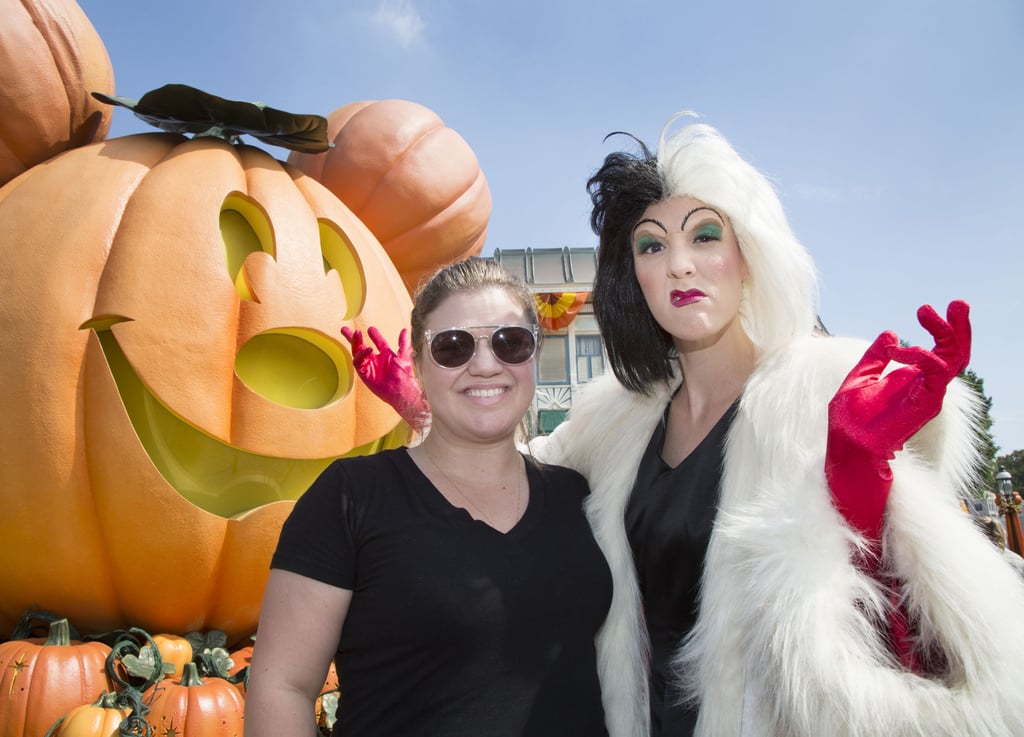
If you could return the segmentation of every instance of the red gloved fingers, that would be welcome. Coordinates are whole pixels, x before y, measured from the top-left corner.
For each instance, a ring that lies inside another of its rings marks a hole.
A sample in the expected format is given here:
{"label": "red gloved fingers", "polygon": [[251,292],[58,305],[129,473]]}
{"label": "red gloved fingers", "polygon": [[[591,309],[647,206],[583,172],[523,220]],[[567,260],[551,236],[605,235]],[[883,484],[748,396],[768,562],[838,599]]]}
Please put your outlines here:
{"label": "red gloved fingers", "polygon": [[[868,350],[829,403],[830,432],[839,431],[878,460],[890,460],[919,429],[938,414],[949,381],[947,364],[932,352],[920,347],[906,347],[895,345],[883,334]],[[883,374],[882,370],[891,361],[905,365]]]}
{"label": "red gloved fingers", "polygon": [[[408,329],[404,328],[399,332],[398,343],[398,351],[394,354],[402,366],[408,368],[411,364],[412,348],[409,339],[409,333]],[[372,326],[368,328],[368,336],[374,343],[381,354],[386,354],[391,351],[390,345],[379,330]]]}
{"label": "red gloved fingers", "polygon": [[897,346],[891,352],[892,360],[907,366],[891,373],[910,371],[909,377],[916,386],[907,391],[907,401],[920,404],[923,400],[922,392],[935,399],[934,412],[928,419],[935,416],[941,407],[941,400],[949,383],[957,373],[938,353],[919,347],[909,347]]}
{"label": "red gloved fingers", "polygon": [[969,305],[961,300],[955,300],[947,307],[947,319],[943,320],[930,305],[924,305],[918,311],[919,322],[936,339],[934,351],[949,365],[950,379],[966,369],[970,359],[972,333],[969,317]]}
{"label": "red gloved fingers", "polygon": [[364,343],[361,331],[355,330],[344,325],[341,330],[342,335],[350,342],[353,364],[358,372],[371,358],[374,350]]}
{"label": "red gloved fingers", "polygon": [[959,367],[958,374],[967,368],[970,360],[972,345],[972,327],[970,321],[970,308],[967,302],[962,300],[955,300],[947,307],[947,319],[957,337],[961,355],[961,362]]}
{"label": "red gloved fingers", "polygon": [[399,348],[397,354],[400,361],[405,365],[410,365],[412,357],[412,348],[408,329],[403,328],[400,332],[398,342]]}
{"label": "red gloved fingers", "polygon": [[375,346],[380,354],[387,355],[391,350],[390,345],[384,337],[380,330],[375,327],[370,326],[367,331],[368,336]]}
{"label": "red gloved fingers", "polygon": [[889,355],[892,347],[898,345],[898,339],[895,333],[887,331],[879,335],[844,379],[833,400],[837,398],[846,390],[875,383],[890,360]]}
{"label": "red gloved fingers", "polygon": [[370,325],[367,330],[367,336],[374,345],[376,350],[365,343],[360,331],[344,326],[341,331],[343,336],[350,341],[353,352],[353,362],[357,372],[365,385],[377,396],[389,404],[412,428],[423,428],[429,415],[429,408],[414,374],[411,358],[412,352],[406,328],[401,331],[398,342],[399,354],[393,352],[379,329]]}

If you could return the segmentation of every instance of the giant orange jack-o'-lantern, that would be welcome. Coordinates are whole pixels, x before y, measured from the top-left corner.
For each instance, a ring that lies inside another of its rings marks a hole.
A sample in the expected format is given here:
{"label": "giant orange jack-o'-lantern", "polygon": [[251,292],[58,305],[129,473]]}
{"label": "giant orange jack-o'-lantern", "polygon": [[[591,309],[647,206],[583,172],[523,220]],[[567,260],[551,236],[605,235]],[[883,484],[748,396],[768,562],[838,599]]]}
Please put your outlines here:
{"label": "giant orange jack-o'-lantern", "polygon": [[72,0],[0,0],[0,185],[34,165],[67,149],[102,140],[108,132],[112,117],[111,109],[89,96],[92,89],[113,93],[114,77],[111,63],[104,44],[81,8]]}
{"label": "giant orange jack-o'-lantern", "polygon": [[319,154],[293,152],[288,159],[337,195],[371,229],[391,257],[411,294],[424,275],[447,263],[480,254],[484,243],[492,204],[489,188],[473,151],[463,138],[428,108],[407,100],[358,101],[337,109],[328,115],[328,135],[335,148]]}
{"label": "giant orange jack-o'-lantern", "polygon": [[372,233],[337,198],[316,182],[258,148],[164,132],[124,137],[76,149],[42,163],[0,190],[1,334],[4,356],[0,364],[0,514],[5,530],[0,552],[0,631],[7,631],[25,607],[35,605],[68,616],[82,631],[97,632],[128,624],[162,632],[222,629],[234,640],[255,630],[264,580],[280,526],[296,498],[333,458],[399,444],[407,432],[393,411],[355,380],[349,352],[339,333],[341,326],[376,326],[390,336],[407,326],[411,302],[398,273]]}

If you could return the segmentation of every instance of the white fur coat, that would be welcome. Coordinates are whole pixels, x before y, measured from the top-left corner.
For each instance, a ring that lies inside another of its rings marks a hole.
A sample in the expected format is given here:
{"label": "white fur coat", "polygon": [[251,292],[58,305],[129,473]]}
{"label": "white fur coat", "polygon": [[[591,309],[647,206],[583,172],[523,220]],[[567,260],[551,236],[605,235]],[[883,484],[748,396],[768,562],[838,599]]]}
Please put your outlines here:
{"label": "white fur coat", "polygon": [[[868,344],[840,338],[807,337],[758,367],[748,381],[727,439],[720,503],[707,555],[697,625],[676,658],[680,675],[701,705],[696,737],[1024,737],[1024,586],[993,545],[976,530],[957,502],[974,460],[972,425],[976,412],[973,395],[958,381],[949,387],[942,414],[922,429],[892,463],[894,480],[886,512],[883,564],[901,580],[908,613],[918,621],[922,647],[939,647],[949,661],[943,680],[918,677],[896,666],[878,637],[872,618],[885,619],[886,597],[851,561],[851,549],[862,542],[832,506],[824,475],[827,402]],[[642,737],[649,732],[646,636],[635,572],[622,518],[642,454],[671,394],[670,386],[653,398],[629,393],[610,376],[591,383],[574,405],[569,419],[533,451],[542,459],[580,469],[593,487],[586,512],[611,567],[615,584],[612,608],[597,641],[605,709],[611,737]]]}

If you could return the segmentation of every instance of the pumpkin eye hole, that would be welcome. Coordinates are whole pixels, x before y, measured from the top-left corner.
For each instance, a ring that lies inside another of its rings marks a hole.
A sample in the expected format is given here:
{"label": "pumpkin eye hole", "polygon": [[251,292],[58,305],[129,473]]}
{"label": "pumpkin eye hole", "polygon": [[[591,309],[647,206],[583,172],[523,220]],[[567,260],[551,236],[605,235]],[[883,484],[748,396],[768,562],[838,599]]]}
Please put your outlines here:
{"label": "pumpkin eye hole", "polygon": [[318,409],[328,405],[350,391],[352,382],[351,362],[340,345],[313,331],[299,328],[270,331],[256,335],[245,343],[238,352],[235,365],[236,374],[250,389],[264,397],[285,406],[304,409]]}
{"label": "pumpkin eye hole", "polygon": [[255,301],[256,297],[247,281],[242,267],[246,258],[253,252],[266,252],[275,257],[275,242],[273,230],[265,211],[253,200],[238,192],[234,192],[227,197],[222,206],[220,216],[220,227],[225,253],[227,271],[240,298],[249,301]]}
{"label": "pumpkin eye hole", "polygon": [[346,301],[345,320],[350,320],[363,310],[366,294],[365,276],[362,264],[350,240],[336,224],[328,220],[320,219],[319,224],[320,239],[325,273],[336,271],[340,277]]}

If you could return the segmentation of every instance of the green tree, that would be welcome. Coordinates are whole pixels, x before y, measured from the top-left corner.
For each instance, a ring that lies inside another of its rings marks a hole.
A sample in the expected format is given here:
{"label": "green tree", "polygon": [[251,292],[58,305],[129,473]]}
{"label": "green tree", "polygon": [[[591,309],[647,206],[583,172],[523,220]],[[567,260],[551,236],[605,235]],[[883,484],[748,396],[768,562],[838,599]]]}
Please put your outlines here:
{"label": "green tree", "polygon": [[971,369],[966,369],[960,376],[979,397],[981,404],[980,422],[977,431],[979,448],[981,449],[981,459],[979,471],[979,485],[974,491],[975,496],[981,498],[992,494],[995,490],[995,473],[997,469],[996,456],[999,449],[995,443],[991,430],[993,422],[990,412],[992,404],[992,399],[984,394],[984,381]]}

